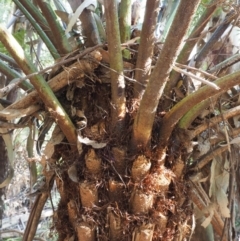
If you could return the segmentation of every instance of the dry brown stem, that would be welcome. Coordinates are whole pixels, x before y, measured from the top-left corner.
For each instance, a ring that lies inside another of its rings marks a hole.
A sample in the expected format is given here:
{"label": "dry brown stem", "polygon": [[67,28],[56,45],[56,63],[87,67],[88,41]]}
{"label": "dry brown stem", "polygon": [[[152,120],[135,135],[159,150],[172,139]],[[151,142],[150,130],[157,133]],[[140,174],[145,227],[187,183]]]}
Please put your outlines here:
{"label": "dry brown stem", "polygon": [[[64,68],[64,71],[63,71],[59,74],[51,79],[48,83],[51,89],[55,92],[59,90],[69,84],[75,81],[84,77],[84,73],[90,73],[94,69],[97,67],[96,63],[92,63],[91,61],[84,59],[75,63],[68,67]],[[39,96],[36,90],[31,92],[27,96],[16,102],[4,109],[4,111],[12,109],[23,109],[27,108],[40,100]],[[99,60],[100,56],[99,52],[93,52],[93,56]],[[5,119],[5,115],[2,116],[0,111],[0,118]]]}
{"label": "dry brown stem", "polygon": [[[195,188],[195,187],[194,183],[192,183],[190,191],[191,198],[195,205],[204,213],[205,217],[208,217],[210,214],[207,210],[211,202],[207,196],[203,189]],[[214,209],[213,213],[214,212],[211,222],[213,226],[214,229],[219,236],[221,236],[223,231],[224,223],[221,218],[219,214],[215,209],[216,208],[212,207]],[[205,193],[205,197],[203,200],[201,192],[203,191]],[[223,241],[226,241],[225,237],[224,239],[223,237]]]}
{"label": "dry brown stem", "polygon": [[223,121],[223,117],[225,119],[227,119],[240,114],[240,106],[237,106],[233,108],[225,111],[221,114],[217,116],[210,119],[203,124],[194,129],[190,134],[190,138],[192,139],[198,135],[205,130],[217,124],[222,121]]}
{"label": "dry brown stem", "polygon": [[228,145],[224,145],[226,146],[221,146],[212,151],[211,149],[207,154],[206,154],[201,157],[198,161],[197,165],[193,168],[193,170],[198,171],[205,166],[214,158],[219,155],[223,152],[227,150],[228,150]]}

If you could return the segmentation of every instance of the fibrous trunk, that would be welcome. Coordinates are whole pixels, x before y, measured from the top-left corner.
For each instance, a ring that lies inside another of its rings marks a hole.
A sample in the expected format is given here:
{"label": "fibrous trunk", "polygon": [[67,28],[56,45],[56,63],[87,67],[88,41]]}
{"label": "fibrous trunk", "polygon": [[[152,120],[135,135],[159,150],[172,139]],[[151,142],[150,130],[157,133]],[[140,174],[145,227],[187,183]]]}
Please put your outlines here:
{"label": "fibrous trunk", "polygon": [[[67,240],[74,236],[76,240],[92,241],[99,240],[132,240],[136,241],[171,240],[176,236],[180,226],[183,237],[189,232],[183,228],[184,223],[189,215],[180,211],[179,207],[188,204],[186,199],[181,200],[180,206],[177,205],[178,199],[175,194],[176,188],[175,183],[169,191],[169,186],[176,178],[172,172],[165,167],[158,165],[151,154],[142,152],[133,155],[129,149],[130,131],[132,124],[131,113],[127,117],[127,128],[121,133],[118,139],[111,135],[110,127],[111,121],[109,115],[111,111],[111,87],[107,80],[99,83],[92,72],[93,80],[86,77],[70,85],[61,95],[61,101],[67,110],[74,109],[77,114],[73,118],[76,124],[80,126],[78,130],[79,143],[78,152],[70,150],[63,144],[56,145],[56,152],[61,153],[62,159],[60,172],[56,179],[61,198],[58,209],[58,219],[56,226],[59,236],[59,240]],[[181,165],[174,165],[175,173],[179,173],[178,182],[181,183],[180,179],[183,167],[180,156],[178,160]],[[133,96],[132,89],[129,84],[127,91],[129,96]],[[184,187],[178,187],[179,195],[187,189]],[[102,66],[95,71],[101,77]],[[185,221],[178,223],[174,222],[180,218]],[[128,98],[128,106],[132,98]],[[87,138],[88,142],[83,141]]]}

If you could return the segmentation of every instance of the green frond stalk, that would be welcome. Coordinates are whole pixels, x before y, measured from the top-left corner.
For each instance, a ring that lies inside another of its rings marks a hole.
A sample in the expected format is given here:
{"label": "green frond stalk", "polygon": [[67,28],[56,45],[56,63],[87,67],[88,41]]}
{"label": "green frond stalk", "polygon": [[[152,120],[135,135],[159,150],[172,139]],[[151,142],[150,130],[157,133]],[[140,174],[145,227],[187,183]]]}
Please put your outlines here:
{"label": "green frond stalk", "polygon": [[43,16],[42,14],[36,6],[29,0],[19,0],[19,1],[24,7],[27,11],[33,18],[43,30],[45,33],[49,38],[52,43],[56,46],[55,41],[55,37],[51,31],[50,32],[50,28],[46,20]]}
{"label": "green frond stalk", "polygon": [[166,38],[170,28],[173,22],[178,6],[180,2],[180,0],[174,0],[168,1],[168,0],[164,2],[167,2],[168,6],[168,13],[166,17],[167,17],[166,23],[164,29],[163,33],[161,37],[161,41],[163,41],[164,42]]}
{"label": "green frond stalk", "polygon": [[14,68],[17,68],[17,64],[14,59],[9,56],[5,54],[0,52],[0,59],[2,59],[2,60],[7,62],[8,64]]}
{"label": "green frond stalk", "polygon": [[[1,60],[0,61],[0,72],[9,77],[10,78],[14,79],[17,78],[21,78],[22,76],[16,71],[11,68],[7,65]],[[21,82],[19,86],[24,90],[29,90],[33,88],[33,86],[25,80],[26,81]]]}
{"label": "green frond stalk", "polygon": [[26,17],[37,32],[42,40],[45,44],[46,46],[49,50],[53,58],[56,59],[60,58],[60,56],[57,50],[46,34],[39,25],[29,12],[28,12],[18,0],[13,0],[13,1],[18,7],[21,11]]}
{"label": "green frond stalk", "polygon": [[105,43],[106,41],[106,34],[105,29],[103,25],[103,23],[100,17],[95,13],[94,12],[94,17],[98,31],[99,36],[100,40],[99,42]]}
{"label": "green frond stalk", "polygon": [[210,105],[212,101],[210,97],[209,99],[203,101],[199,103],[188,111],[183,117],[179,120],[178,127],[182,129],[187,129],[198,115],[206,108]]}
{"label": "green frond stalk", "polygon": [[111,115],[112,121],[112,128],[116,130],[117,132],[122,130],[124,123],[126,112],[125,84],[123,73],[123,66],[121,46],[120,38],[120,34],[118,20],[117,8],[117,4],[116,0],[111,1],[105,0],[104,3],[105,8],[107,33],[108,45],[108,50],[110,59],[111,77],[111,84],[112,104],[113,106]]}
{"label": "green frond stalk", "polygon": [[[125,43],[126,42],[130,39],[131,31],[131,0],[122,0],[120,4],[120,12],[119,21],[120,33],[121,43]],[[130,58],[130,52],[127,50],[123,50],[123,56],[128,59]]]}
{"label": "green frond stalk", "polygon": [[[227,75],[213,82],[221,89],[217,90],[209,86],[205,86],[201,88],[197,91],[193,93],[186,97],[175,105],[164,117],[161,123],[162,123],[159,131],[160,135],[159,150],[163,150],[166,146],[171,134],[173,129],[179,121],[187,112],[192,110],[192,108],[201,108],[205,101],[212,97],[219,95],[225,92],[229,89],[238,84],[240,84],[240,71]],[[182,122],[181,126],[184,127],[183,124]]]}
{"label": "green frond stalk", "polygon": [[72,50],[72,48],[62,27],[60,24],[58,19],[55,13],[52,9],[50,5],[47,1],[42,0],[38,0],[37,2],[39,7],[41,8],[42,12],[45,17],[52,32],[55,38],[55,45],[59,52],[61,56],[62,55],[70,53]]}
{"label": "green frond stalk", "polygon": [[[40,97],[55,120],[57,124],[58,124],[68,140],[70,144],[71,144],[75,147],[77,138],[76,135],[75,128],[73,124],[58,100],[49,86],[45,80],[41,75],[30,77],[30,81],[37,91]],[[4,27],[0,25],[0,40],[9,52],[26,75],[38,71],[34,65],[28,58],[19,44],[16,40]]]}

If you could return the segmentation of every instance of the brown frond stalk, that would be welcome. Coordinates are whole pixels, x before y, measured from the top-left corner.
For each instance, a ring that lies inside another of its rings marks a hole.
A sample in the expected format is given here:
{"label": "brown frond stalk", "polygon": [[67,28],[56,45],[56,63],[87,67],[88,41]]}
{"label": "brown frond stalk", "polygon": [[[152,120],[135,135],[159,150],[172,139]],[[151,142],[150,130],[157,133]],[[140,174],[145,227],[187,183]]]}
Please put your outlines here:
{"label": "brown frond stalk", "polygon": [[159,11],[159,7],[160,1],[158,0],[148,0],[146,4],[146,7],[144,20],[141,34],[140,39],[140,43],[138,51],[138,55],[137,59],[135,75],[136,82],[134,86],[134,97],[139,99],[142,97],[150,76],[152,59],[153,52],[154,46],[154,32],[156,28],[157,18]]}
{"label": "brown frond stalk", "polygon": [[[146,147],[150,140],[151,136],[152,128],[159,100],[161,97],[166,84],[169,78],[169,74],[180,51],[180,48],[184,40],[184,36],[185,36],[191,23],[191,21],[198,6],[200,2],[200,0],[193,1],[189,0],[181,1],[179,6],[175,17],[158,60],[156,65],[151,76],[145,92],[142,99],[140,103],[140,107],[134,122],[133,133],[133,140],[136,147],[139,146]],[[180,21],[182,24],[178,25]]]}

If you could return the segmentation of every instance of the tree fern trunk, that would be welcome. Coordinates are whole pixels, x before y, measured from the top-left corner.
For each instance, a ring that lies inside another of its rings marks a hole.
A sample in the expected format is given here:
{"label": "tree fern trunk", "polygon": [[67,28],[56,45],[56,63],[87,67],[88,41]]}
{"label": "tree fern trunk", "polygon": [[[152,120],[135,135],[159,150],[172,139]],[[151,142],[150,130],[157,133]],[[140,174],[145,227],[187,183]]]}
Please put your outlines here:
{"label": "tree fern trunk", "polygon": [[62,199],[58,207],[56,228],[59,234],[59,240],[67,240],[74,236],[80,241],[111,240],[117,241],[122,240],[146,241],[157,240],[172,240],[176,235],[177,230],[181,229],[184,222],[174,223],[182,214],[176,210],[177,206],[174,198],[175,190],[170,192],[168,188],[173,179],[173,175],[171,171],[157,165],[149,153],[138,153],[132,156],[129,146],[129,132],[127,128],[121,133],[119,138],[115,139],[109,135],[111,122],[107,113],[111,113],[110,88],[109,84],[94,83],[90,80],[85,79],[83,88],[75,88],[74,97],[71,101],[62,100],[68,109],[75,107],[82,112],[87,120],[87,126],[78,131],[82,138],[86,137],[97,143],[107,143],[105,147],[99,149],[83,144],[80,154],[72,152],[63,144],[57,145],[57,152],[61,153],[62,159],[60,170],[57,180],[57,185]]}

